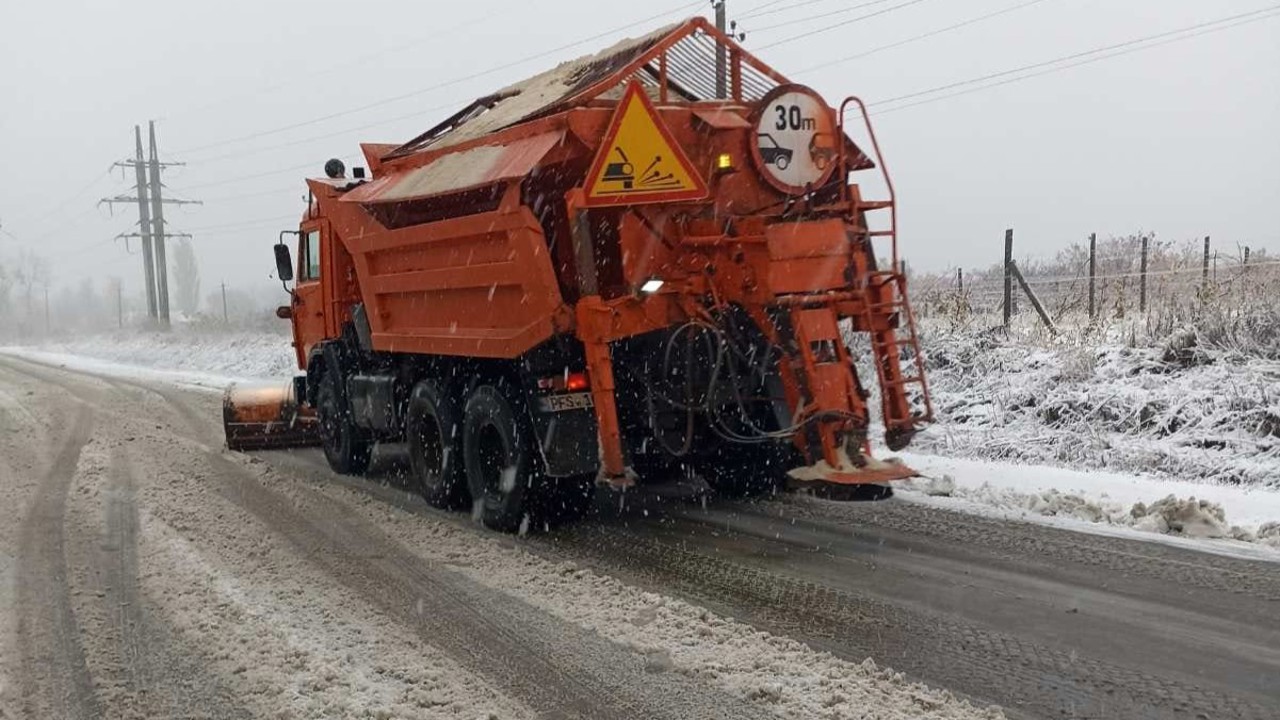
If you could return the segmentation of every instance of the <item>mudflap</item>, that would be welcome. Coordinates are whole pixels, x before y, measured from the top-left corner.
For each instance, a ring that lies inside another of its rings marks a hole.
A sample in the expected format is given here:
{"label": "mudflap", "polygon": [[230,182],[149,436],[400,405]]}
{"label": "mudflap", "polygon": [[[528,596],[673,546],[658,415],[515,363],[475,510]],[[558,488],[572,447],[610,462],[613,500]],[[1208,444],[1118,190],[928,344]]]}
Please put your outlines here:
{"label": "mudflap", "polygon": [[313,409],[298,400],[295,381],[277,385],[247,384],[233,384],[225,390],[223,400],[223,419],[227,448],[239,451],[314,446],[320,443],[317,420]]}

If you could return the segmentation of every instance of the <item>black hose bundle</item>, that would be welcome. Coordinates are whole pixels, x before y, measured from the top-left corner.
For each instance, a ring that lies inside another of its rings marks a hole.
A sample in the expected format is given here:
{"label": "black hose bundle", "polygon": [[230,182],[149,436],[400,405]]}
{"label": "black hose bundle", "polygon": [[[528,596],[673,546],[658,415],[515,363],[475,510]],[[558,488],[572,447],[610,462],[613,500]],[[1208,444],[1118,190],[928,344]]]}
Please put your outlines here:
{"label": "black hose bundle", "polygon": [[[783,357],[784,351],[779,345],[755,342],[740,329],[731,314],[713,315],[715,323],[701,320],[690,321],[676,329],[665,341],[659,371],[664,381],[672,376],[674,352],[684,338],[689,338],[685,344],[684,401],[675,400],[654,386],[652,375],[647,373],[647,400],[650,424],[655,437],[666,451],[676,457],[688,455],[695,438],[696,414],[705,414],[710,429],[724,441],[741,444],[755,444],[788,440],[809,423],[833,417],[852,418],[848,413],[817,413],[781,429],[771,430],[761,427],[753,417],[750,406],[753,401],[766,400],[773,402],[776,398],[751,397],[743,393],[745,388],[763,387],[768,376]],[[658,400],[672,408],[685,411],[685,428],[681,443],[674,448],[657,428]],[[705,389],[699,399],[694,374],[695,351],[700,343],[711,361],[710,372]],[[726,407],[733,413],[726,417]]]}

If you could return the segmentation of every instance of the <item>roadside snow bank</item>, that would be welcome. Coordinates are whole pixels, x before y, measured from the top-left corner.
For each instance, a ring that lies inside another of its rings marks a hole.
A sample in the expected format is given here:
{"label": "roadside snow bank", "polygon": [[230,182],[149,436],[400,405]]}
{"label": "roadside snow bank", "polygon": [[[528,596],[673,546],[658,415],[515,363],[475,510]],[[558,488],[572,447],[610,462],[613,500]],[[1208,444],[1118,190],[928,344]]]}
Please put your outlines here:
{"label": "roadside snow bank", "polygon": [[125,331],[50,342],[36,346],[6,347],[0,350],[14,354],[60,358],[65,361],[68,356],[100,360],[127,366],[185,372],[224,379],[254,379],[287,377],[297,371],[290,335],[282,333],[198,330],[189,328],[175,327],[171,332]]}
{"label": "roadside snow bank", "polygon": [[1046,345],[996,332],[954,331],[938,328],[926,333],[924,350],[938,423],[919,436],[916,447],[939,454],[1148,473],[1178,478],[1280,487],[1280,361],[1199,347],[1189,350],[1173,341],[1169,348],[1131,348],[1112,343],[1093,347],[1069,344]]}
{"label": "roadside snow bank", "polygon": [[1145,534],[1153,533],[1198,541],[1195,547],[1226,552],[1250,546],[1280,561],[1280,492],[1264,487],[1200,483],[1159,479],[1147,476],[1096,471],[1086,472],[1050,467],[904,453],[903,461],[927,477],[898,485],[901,498],[984,514],[1040,521],[1062,520],[1072,524],[1073,529],[1096,530],[1099,526]]}

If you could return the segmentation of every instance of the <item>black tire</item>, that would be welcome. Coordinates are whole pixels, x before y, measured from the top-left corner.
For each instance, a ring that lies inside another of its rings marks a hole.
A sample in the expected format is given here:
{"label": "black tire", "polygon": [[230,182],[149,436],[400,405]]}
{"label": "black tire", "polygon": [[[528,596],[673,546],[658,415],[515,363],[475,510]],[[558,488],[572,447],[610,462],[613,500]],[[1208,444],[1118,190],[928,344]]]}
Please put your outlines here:
{"label": "black tire", "polygon": [[542,482],[541,464],[531,422],[525,414],[521,403],[493,385],[484,385],[475,389],[466,403],[463,420],[463,455],[465,471],[475,513],[487,527],[504,532],[514,532],[521,529],[521,525],[533,520],[531,511]]}
{"label": "black tire", "polygon": [[792,445],[776,443],[742,444],[720,442],[710,456],[700,460],[695,466],[699,474],[716,493],[722,496],[733,498],[755,497],[775,494],[785,487],[788,471],[802,463],[799,454]]}
{"label": "black tire", "polygon": [[406,440],[413,479],[427,503],[437,508],[454,509],[465,507],[469,497],[466,479],[460,452],[462,431],[454,401],[431,381],[423,380],[414,386],[408,403],[406,415]]}
{"label": "black tire", "polygon": [[372,453],[373,442],[359,431],[352,422],[350,412],[339,393],[335,376],[326,374],[318,387],[316,408],[322,448],[330,467],[339,474],[362,475],[368,470]]}

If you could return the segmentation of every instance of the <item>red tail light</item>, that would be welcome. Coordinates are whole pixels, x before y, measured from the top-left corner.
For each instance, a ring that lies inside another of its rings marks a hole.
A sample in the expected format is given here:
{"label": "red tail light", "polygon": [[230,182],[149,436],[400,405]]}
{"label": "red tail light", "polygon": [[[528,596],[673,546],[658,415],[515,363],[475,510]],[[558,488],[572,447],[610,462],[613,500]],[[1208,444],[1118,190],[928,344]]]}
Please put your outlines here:
{"label": "red tail light", "polygon": [[549,390],[555,392],[579,392],[588,390],[590,386],[589,375],[584,372],[574,372],[556,376],[539,378],[537,382],[538,389]]}

